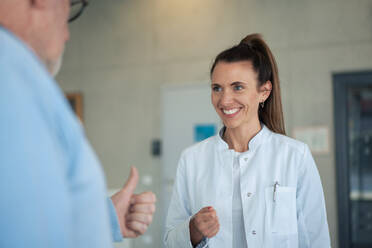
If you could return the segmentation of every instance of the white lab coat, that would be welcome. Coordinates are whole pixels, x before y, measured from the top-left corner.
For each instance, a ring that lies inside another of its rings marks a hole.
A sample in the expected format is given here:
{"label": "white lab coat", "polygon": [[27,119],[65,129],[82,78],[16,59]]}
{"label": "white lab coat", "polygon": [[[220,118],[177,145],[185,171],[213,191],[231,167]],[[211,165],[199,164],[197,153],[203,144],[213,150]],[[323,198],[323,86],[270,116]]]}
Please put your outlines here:
{"label": "white lab coat", "polygon": [[[285,248],[306,247],[317,248],[330,247],[330,242],[323,191],[318,171],[307,145],[288,137],[271,132],[267,127],[263,126],[262,130],[249,142],[249,150],[241,154],[240,159],[241,168],[240,183],[245,231],[248,247],[257,248]],[[213,248],[225,248],[232,247],[232,207],[233,185],[233,150],[229,149],[227,144],[220,136],[216,135],[188,148],[182,153],[178,166],[173,193],[168,212],[164,241],[167,247],[172,248],[192,247],[190,240],[189,227],[189,219],[203,207],[212,206],[216,209],[220,224],[220,229],[217,235],[209,240],[206,247]],[[274,182],[280,183],[276,190],[274,203]]]}

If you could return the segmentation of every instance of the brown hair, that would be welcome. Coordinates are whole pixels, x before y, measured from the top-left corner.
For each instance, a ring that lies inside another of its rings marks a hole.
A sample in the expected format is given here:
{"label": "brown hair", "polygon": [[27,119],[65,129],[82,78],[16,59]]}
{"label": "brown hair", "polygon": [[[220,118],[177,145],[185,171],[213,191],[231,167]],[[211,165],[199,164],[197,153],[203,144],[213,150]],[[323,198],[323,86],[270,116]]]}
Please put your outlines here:
{"label": "brown hair", "polygon": [[212,74],[217,63],[222,61],[230,63],[244,61],[251,61],[254,69],[258,76],[258,82],[257,89],[269,80],[272,84],[272,90],[269,96],[266,100],[263,108],[258,107],[259,120],[265,124],[271,131],[285,135],[285,130],[282,106],[280,89],[280,85],[277,66],[274,56],[260,34],[250,34],[243,39],[239,44],[220,53],[215,59],[210,72]]}

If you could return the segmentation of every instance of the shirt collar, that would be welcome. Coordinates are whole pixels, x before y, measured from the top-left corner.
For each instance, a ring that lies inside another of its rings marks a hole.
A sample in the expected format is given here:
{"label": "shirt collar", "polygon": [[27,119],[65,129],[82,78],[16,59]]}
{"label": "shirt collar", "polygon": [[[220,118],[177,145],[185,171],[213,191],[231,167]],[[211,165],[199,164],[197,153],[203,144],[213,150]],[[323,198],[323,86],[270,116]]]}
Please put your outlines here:
{"label": "shirt collar", "polygon": [[[264,142],[266,141],[271,132],[262,122],[261,125],[261,129],[249,142],[248,147],[249,151],[255,150],[258,147]],[[225,125],[224,127],[222,127],[217,136],[218,147],[223,150],[229,150],[229,147],[227,143],[222,138],[224,133],[226,129]]]}
{"label": "shirt collar", "polygon": [[[27,56],[32,56],[32,60],[36,61],[43,67],[46,72],[47,70],[45,64],[41,61],[40,57],[36,54],[35,50],[30,46],[23,40],[14,33],[5,27],[0,24],[0,36],[0,41],[11,42],[13,45],[13,49],[17,49],[17,52],[22,52],[24,57],[27,53]],[[1,36],[5,36],[6,40],[5,38]],[[49,76],[49,72],[47,72]]]}

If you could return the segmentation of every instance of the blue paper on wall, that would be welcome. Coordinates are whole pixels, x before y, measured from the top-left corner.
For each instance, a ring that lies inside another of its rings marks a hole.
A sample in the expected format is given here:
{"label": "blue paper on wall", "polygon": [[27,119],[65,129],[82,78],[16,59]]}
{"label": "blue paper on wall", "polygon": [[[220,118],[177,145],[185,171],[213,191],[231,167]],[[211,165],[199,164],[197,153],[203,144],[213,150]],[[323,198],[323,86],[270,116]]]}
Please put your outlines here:
{"label": "blue paper on wall", "polygon": [[194,142],[199,142],[216,134],[216,125],[212,124],[196,124],[194,127]]}

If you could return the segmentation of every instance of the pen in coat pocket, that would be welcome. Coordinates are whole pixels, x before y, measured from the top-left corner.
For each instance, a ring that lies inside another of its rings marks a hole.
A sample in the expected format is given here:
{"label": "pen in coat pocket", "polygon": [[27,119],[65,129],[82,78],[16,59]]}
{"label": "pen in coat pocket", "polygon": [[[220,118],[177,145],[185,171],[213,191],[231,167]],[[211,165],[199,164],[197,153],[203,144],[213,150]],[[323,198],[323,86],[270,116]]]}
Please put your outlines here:
{"label": "pen in coat pocket", "polygon": [[279,185],[278,181],[277,180],[274,184],[273,191],[273,202],[277,201],[276,200],[276,194],[277,188]]}

